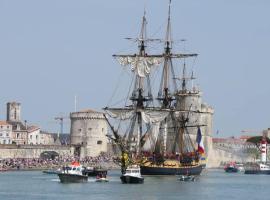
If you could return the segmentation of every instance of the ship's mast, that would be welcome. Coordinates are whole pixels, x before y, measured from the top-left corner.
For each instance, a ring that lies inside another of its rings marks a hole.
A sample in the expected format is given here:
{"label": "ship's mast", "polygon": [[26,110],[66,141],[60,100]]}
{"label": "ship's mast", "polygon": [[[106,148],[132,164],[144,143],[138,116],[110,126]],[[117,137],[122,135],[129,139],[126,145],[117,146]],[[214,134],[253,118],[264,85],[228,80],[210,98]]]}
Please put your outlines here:
{"label": "ship's mast", "polygon": [[[171,105],[171,103],[173,100],[172,96],[170,95],[169,86],[170,77],[170,73],[173,69],[172,68],[172,61],[171,56],[172,42],[171,23],[171,0],[169,2],[168,16],[165,40],[164,57],[164,63],[162,81],[162,85],[158,96],[158,100],[160,100],[163,108],[169,108]],[[176,88],[176,84],[175,82],[175,86]]]}
{"label": "ship's mast", "polygon": [[[145,47],[146,29],[146,23],[147,25],[146,17],[146,13],[144,10],[144,14],[143,16],[141,29],[140,34],[138,40],[139,46],[138,44],[139,50],[139,56],[143,57],[144,56],[146,55],[146,49],[145,51],[146,45]],[[143,89],[144,77],[139,77],[141,76],[136,75],[136,78],[139,83],[138,88],[136,88],[137,86],[135,85],[134,91],[138,90],[138,94],[137,98],[131,98],[132,101],[136,102],[137,106],[138,109],[142,109],[144,106],[144,101],[148,100],[144,98],[143,95]]]}

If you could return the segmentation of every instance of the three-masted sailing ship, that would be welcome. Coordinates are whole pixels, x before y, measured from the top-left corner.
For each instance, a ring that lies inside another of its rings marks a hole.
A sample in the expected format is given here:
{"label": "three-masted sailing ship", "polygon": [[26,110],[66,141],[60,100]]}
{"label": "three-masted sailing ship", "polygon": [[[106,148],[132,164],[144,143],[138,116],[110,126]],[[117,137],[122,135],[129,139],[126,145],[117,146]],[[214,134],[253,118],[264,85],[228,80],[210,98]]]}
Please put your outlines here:
{"label": "three-masted sailing ship", "polygon": [[[173,64],[175,59],[184,59],[195,58],[198,54],[188,53],[173,53],[172,49],[171,22],[171,2],[169,7],[165,40],[150,39],[146,37],[146,16],[144,11],[139,38],[132,39],[138,43],[138,53],[125,55],[113,55],[122,66],[131,66],[131,70],[134,78],[132,82],[133,88],[124,106],[119,108],[105,107],[106,116],[112,131],[111,139],[117,144],[121,152],[121,156],[119,160],[123,173],[127,167],[135,164],[140,166],[142,175],[167,175],[184,174],[197,175],[201,173],[202,169],[200,162],[200,149],[198,149],[195,141],[191,137],[189,131],[191,129],[197,128],[200,135],[197,139],[201,139],[200,124],[198,124],[199,120],[190,120],[200,116],[198,111],[193,109],[192,104],[188,103],[188,97],[194,95],[198,95],[199,91],[192,89],[188,89],[188,82],[194,79],[193,74],[189,77],[187,77],[185,61],[184,63],[181,77],[177,78]],[[151,84],[151,74],[154,68],[162,67],[161,81],[159,90],[155,98],[153,94]],[[147,50],[147,44],[153,42],[163,42],[165,51],[160,54],[150,54]],[[119,123],[116,129],[109,121],[107,116],[118,119]],[[177,82],[180,81],[181,85]]]}

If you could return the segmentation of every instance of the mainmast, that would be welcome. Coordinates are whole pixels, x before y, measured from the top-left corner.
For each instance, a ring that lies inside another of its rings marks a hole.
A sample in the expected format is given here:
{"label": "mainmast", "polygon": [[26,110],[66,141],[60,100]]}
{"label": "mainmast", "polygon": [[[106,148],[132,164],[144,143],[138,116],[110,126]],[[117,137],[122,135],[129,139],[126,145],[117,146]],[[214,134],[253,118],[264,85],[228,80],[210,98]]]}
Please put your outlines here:
{"label": "mainmast", "polygon": [[[173,71],[172,66],[171,52],[172,46],[172,42],[171,23],[171,0],[169,2],[168,16],[167,23],[166,35],[165,38],[165,42],[164,55],[163,53],[164,59],[163,73],[162,77],[161,88],[159,92],[158,97],[157,99],[160,100],[161,103],[163,108],[169,108],[171,105],[171,103],[173,100],[172,96],[170,95],[169,86],[170,75],[170,71]],[[176,82],[175,84],[175,89],[176,87]]]}
{"label": "mainmast", "polygon": [[[182,153],[184,148],[184,133],[186,129],[185,127],[188,120],[186,116],[185,110],[180,110],[171,103],[175,100],[179,102],[179,98],[177,98],[179,91],[177,91],[176,77],[174,71],[172,59],[184,59],[183,75],[182,79],[182,83],[180,91],[186,91],[186,68],[185,59],[189,57],[196,57],[198,54],[190,54],[182,53],[178,54],[172,53],[172,47],[173,41],[172,37],[171,16],[171,0],[169,0],[168,10],[168,14],[166,32],[164,46],[165,44],[163,56],[164,58],[164,63],[162,76],[161,85],[157,98],[160,102],[162,108],[167,108],[173,111],[179,111],[180,116],[176,117],[171,116],[174,125],[178,133],[175,137],[179,139],[179,144],[178,142],[180,152]],[[167,125],[168,117],[163,122],[164,131],[163,134],[163,153],[166,154]],[[170,83],[173,84],[173,87],[170,86]],[[185,102],[180,103],[185,105]]]}

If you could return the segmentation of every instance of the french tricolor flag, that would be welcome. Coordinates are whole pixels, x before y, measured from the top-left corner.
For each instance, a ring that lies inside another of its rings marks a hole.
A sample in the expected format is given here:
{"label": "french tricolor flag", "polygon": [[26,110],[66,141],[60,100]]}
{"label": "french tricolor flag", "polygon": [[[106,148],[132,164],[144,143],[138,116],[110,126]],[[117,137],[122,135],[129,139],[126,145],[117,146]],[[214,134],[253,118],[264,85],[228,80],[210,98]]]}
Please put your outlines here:
{"label": "french tricolor flag", "polygon": [[196,141],[198,144],[198,152],[201,154],[205,153],[204,152],[204,147],[202,139],[202,136],[201,131],[199,126],[198,129],[197,134]]}

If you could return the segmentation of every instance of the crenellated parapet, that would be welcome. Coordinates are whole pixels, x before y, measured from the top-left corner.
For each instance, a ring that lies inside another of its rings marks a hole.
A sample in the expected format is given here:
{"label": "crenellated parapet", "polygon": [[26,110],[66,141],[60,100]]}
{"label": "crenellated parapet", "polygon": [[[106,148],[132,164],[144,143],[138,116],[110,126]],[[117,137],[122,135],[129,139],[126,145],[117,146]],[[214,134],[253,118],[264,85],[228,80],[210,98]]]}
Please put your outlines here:
{"label": "crenellated parapet", "polygon": [[84,110],[86,111],[74,112],[70,114],[70,119],[73,120],[90,120],[88,119],[97,120],[103,120],[101,119],[105,120],[105,119],[102,112],[98,112],[91,110]]}

